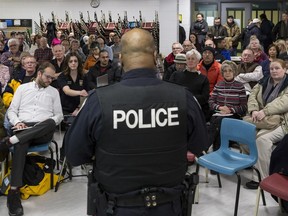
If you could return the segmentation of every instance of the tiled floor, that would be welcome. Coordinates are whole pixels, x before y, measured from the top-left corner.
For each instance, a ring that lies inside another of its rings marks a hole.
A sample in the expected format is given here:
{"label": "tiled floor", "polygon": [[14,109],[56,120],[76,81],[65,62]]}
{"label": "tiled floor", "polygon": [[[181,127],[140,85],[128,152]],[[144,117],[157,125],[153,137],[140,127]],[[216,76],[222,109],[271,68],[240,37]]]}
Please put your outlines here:
{"label": "tiled floor", "polygon": [[[50,191],[43,195],[38,197],[32,197],[22,202],[25,215],[30,216],[69,216],[75,216],[86,215],[86,201],[87,179],[86,177],[78,177],[60,185],[58,192]],[[221,176],[222,184],[222,188],[218,188],[218,184],[216,176],[209,175],[209,183],[204,183],[204,168],[200,168],[200,195],[199,204],[194,204],[192,214],[194,216],[233,216],[236,188],[236,176]],[[254,213],[254,208],[256,200],[256,190],[246,190],[243,186],[241,188],[238,215],[241,216],[252,216]],[[266,207],[260,203],[259,216],[277,216],[288,215],[281,213],[277,203],[272,199],[270,195],[266,193],[265,195],[267,203]],[[0,197],[0,216],[8,215],[6,204],[6,197]],[[246,170],[241,173],[243,177],[242,180],[242,185],[244,185],[248,181],[248,177],[251,175],[251,171]],[[73,174],[81,174],[85,171],[79,167],[75,167],[73,170]],[[58,138],[59,141],[59,137],[57,133]]]}

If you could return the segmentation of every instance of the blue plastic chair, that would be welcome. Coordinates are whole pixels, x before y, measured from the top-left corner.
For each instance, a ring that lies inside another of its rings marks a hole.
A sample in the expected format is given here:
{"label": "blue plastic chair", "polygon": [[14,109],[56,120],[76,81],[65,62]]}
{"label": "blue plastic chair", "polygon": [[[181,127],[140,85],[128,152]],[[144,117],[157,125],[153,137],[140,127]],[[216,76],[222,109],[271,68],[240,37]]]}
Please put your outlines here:
{"label": "blue plastic chair", "polygon": [[[234,212],[234,216],[236,216],[238,211],[239,196],[240,194],[241,177],[238,172],[246,168],[253,167],[256,171],[258,175],[259,181],[261,183],[261,179],[259,171],[253,166],[257,161],[258,157],[256,143],[256,129],[255,125],[248,123],[244,121],[230,118],[225,118],[222,120],[220,133],[221,141],[221,146],[217,151],[209,153],[198,158],[198,164],[209,169],[217,172],[221,174],[230,175],[236,174],[238,179]],[[229,146],[229,141],[234,141],[240,144],[246,144],[249,148],[250,155],[248,155],[232,150]],[[262,190],[263,204],[265,205],[264,193]],[[221,187],[221,183],[219,183],[219,187]]]}
{"label": "blue plastic chair", "polygon": [[[51,140],[51,141],[46,143],[35,145],[29,146],[27,153],[34,152],[40,152],[47,151],[49,150],[50,154],[50,158],[51,158],[53,162],[54,159],[53,150],[51,147],[52,142],[55,146],[56,158],[56,164],[58,171],[59,169],[59,157],[58,148],[58,144],[55,140]],[[54,174],[53,169],[51,169],[50,176],[51,177],[50,182],[50,189],[53,189],[54,187]],[[6,172],[4,173],[7,173],[8,167],[8,163],[6,163]],[[10,152],[13,152],[13,148],[14,147],[10,148]],[[8,161],[8,158],[5,160]]]}

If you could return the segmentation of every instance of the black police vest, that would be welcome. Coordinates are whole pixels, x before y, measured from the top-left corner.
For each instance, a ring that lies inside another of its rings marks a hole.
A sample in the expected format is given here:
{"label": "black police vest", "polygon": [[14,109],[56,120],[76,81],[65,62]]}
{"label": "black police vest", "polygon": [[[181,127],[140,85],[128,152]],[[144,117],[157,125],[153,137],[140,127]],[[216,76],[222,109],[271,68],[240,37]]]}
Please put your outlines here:
{"label": "black police vest", "polygon": [[186,95],[185,88],[169,83],[164,82],[159,85],[149,86],[126,86],[119,83],[102,88],[97,89],[96,92],[100,102],[102,111],[102,121],[103,129],[96,148],[96,163],[94,169],[96,179],[102,186],[105,191],[116,193],[123,193],[147,187],[172,187],[181,183],[184,178],[187,166],[186,156],[187,152],[187,124]]}

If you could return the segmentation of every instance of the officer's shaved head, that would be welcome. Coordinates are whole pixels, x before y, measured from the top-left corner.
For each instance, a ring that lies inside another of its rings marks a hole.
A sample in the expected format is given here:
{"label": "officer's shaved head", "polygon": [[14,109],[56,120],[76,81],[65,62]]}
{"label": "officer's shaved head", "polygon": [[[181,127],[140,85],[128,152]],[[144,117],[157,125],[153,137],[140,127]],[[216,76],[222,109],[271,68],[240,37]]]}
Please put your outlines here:
{"label": "officer's shaved head", "polygon": [[121,50],[121,58],[124,70],[125,71],[127,71],[138,68],[155,68],[155,47],[154,40],[152,36],[148,31],[141,29],[136,28],[124,34],[121,40],[122,49]]}

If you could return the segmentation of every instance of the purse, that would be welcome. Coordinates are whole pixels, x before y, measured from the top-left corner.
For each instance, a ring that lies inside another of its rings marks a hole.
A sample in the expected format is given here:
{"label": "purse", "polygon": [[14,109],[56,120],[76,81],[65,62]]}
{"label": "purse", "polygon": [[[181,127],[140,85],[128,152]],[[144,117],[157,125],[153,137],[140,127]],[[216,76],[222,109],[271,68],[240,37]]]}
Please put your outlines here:
{"label": "purse", "polygon": [[252,117],[249,115],[245,116],[243,118],[244,121],[251,123],[255,125],[257,129],[269,129],[267,130],[273,129],[279,126],[281,122],[281,116],[279,115],[275,115],[265,116],[261,121],[253,122]]}

